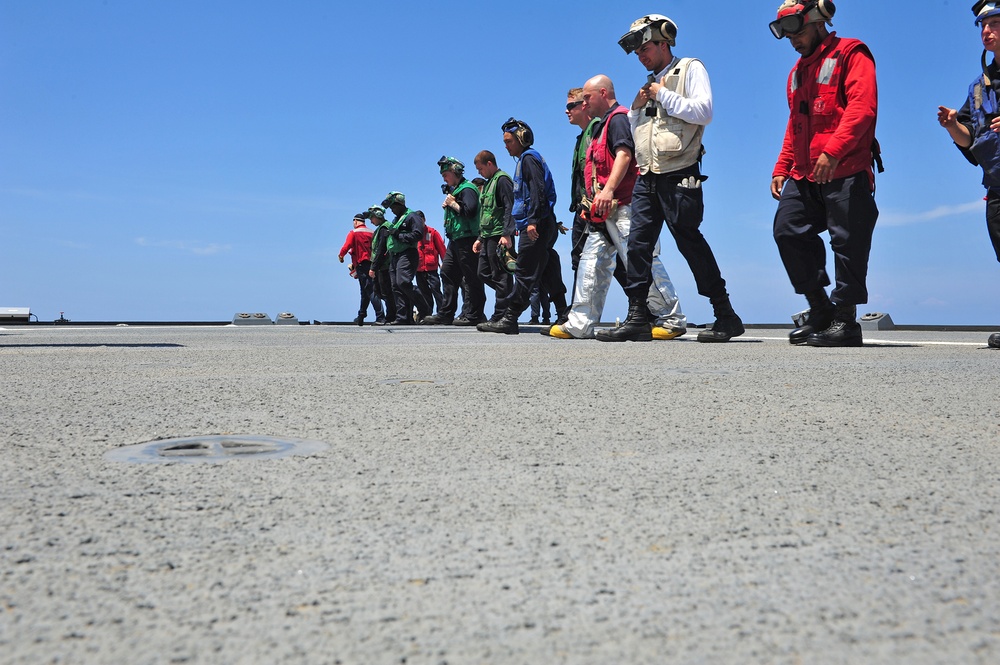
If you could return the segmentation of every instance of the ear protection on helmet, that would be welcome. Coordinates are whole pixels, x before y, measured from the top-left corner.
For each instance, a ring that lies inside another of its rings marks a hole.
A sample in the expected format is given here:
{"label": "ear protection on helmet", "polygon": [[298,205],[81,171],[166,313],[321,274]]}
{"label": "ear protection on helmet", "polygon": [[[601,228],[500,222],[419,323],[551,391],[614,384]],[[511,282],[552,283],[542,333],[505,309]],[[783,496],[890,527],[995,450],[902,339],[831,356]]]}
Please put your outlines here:
{"label": "ear protection on helmet", "polygon": [[528,148],[533,144],[534,140],[533,133],[530,127],[524,122],[511,117],[503,124],[501,128],[503,132],[512,134],[518,141],[523,148]]}
{"label": "ear protection on helmet", "polygon": [[817,0],[815,4],[815,8],[819,15],[824,21],[831,21],[836,11],[836,8],[832,0]]}

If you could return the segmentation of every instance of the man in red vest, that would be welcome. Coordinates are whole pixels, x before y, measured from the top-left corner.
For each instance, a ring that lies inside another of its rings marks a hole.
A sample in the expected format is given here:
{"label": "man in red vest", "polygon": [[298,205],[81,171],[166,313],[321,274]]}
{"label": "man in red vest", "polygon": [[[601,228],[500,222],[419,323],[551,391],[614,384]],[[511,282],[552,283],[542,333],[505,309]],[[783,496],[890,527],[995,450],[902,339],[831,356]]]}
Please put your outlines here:
{"label": "man in red vest", "polygon": [[[859,40],[842,38],[826,29],[836,9],[830,0],[785,0],[770,27],[776,39],[786,37],[801,56],[788,77],[787,92],[790,114],[782,148],[772,174],[771,195],[779,201],[772,231],[781,257],[795,292],[805,295],[810,307],[807,322],[790,333],[789,343],[823,347],[862,346],[862,332],[855,306],[868,302],[867,277],[870,248],[878,211],[874,198],[874,162],[879,158],[875,134],[877,114],[877,90],[875,64],[869,48]],[[820,233],[828,230],[834,257],[836,285],[828,297],[825,289],[831,282],[826,270],[826,250]]]}
{"label": "man in red vest", "polygon": [[[600,321],[618,256],[625,256],[630,226],[630,206],[638,169],[634,155],[634,140],[626,109],[617,102],[612,82],[607,76],[599,75],[587,81],[582,92],[584,107],[597,121],[586,154],[584,170],[585,197],[581,205],[584,214],[589,223],[588,234],[581,254],[571,310],[565,323],[543,330],[543,334],[563,339],[595,338],[594,325]],[[653,258],[651,268],[653,278],[645,304],[656,322],[643,339],[671,339],[686,333],[686,320],[669,277],[659,258]]]}
{"label": "man in red vest", "polygon": [[439,232],[429,225],[425,224],[425,233],[417,245],[420,261],[416,274],[417,287],[429,306],[436,305],[437,311],[440,311],[443,297],[439,272],[439,268],[442,260],[446,254],[447,249]]}
{"label": "man in red vest", "polygon": [[349,232],[339,254],[339,261],[343,263],[345,254],[350,253],[352,261],[352,275],[358,279],[361,295],[361,302],[358,316],[353,322],[362,326],[370,303],[375,311],[377,325],[385,322],[384,314],[381,302],[375,295],[373,281],[370,276],[371,262],[371,251],[373,232],[365,224],[365,213],[358,213],[353,220],[354,228]]}

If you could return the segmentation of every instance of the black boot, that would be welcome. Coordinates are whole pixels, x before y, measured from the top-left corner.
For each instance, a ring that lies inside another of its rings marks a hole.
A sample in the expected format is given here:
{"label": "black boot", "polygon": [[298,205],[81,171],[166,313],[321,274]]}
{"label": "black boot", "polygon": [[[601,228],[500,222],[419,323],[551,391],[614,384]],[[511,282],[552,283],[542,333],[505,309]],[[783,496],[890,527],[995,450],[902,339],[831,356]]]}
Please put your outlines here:
{"label": "black boot", "polygon": [[745,328],[739,316],[735,313],[727,295],[724,300],[713,302],[716,319],[711,329],[700,331],[697,337],[697,342],[708,343],[722,343],[727,342],[732,338],[744,334]]}
{"label": "black boot", "polygon": [[825,330],[810,335],[807,339],[806,345],[817,347],[859,347],[863,345],[861,325],[856,321],[856,305],[836,305],[836,311],[832,324]]}
{"label": "black boot", "polygon": [[513,315],[509,310],[497,321],[487,321],[476,324],[477,331],[486,332],[501,333],[511,335],[519,334],[517,315]]}
{"label": "black boot", "polygon": [[652,341],[652,327],[645,299],[630,299],[627,318],[620,327],[597,331],[596,339],[600,341],[611,342],[638,341]]}
{"label": "black boot", "polygon": [[804,325],[792,331],[789,335],[789,342],[794,345],[806,344],[810,335],[827,329],[833,322],[836,310],[835,306],[829,299],[825,291],[821,289],[817,292],[806,294],[810,307],[807,319]]}

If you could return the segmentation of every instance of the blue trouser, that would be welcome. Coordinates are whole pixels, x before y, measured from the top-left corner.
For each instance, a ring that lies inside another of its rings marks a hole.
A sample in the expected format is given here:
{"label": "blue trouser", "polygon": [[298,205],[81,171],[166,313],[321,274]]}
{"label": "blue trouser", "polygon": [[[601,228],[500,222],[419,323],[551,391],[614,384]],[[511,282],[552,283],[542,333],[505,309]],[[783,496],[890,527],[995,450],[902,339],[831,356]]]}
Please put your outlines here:
{"label": "blue trouser", "polygon": [[385,318],[381,301],[376,297],[374,280],[369,275],[371,265],[370,261],[362,261],[356,268],[361,295],[361,299],[358,317],[362,319],[366,317],[369,304],[373,307],[377,319]]}
{"label": "blue trouser", "polygon": [[872,237],[878,214],[868,174],[862,172],[822,185],[806,180],[786,179],[774,220],[773,235],[788,276],[796,293],[807,295],[831,284],[826,268],[826,248],[819,234],[829,230],[831,248],[833,252],[836,285],[829,297],[835,304],[854,305],[868,303],[867,276]]}
{"label": "blue trouser", "polygon": [[431,270],[427,271],[417,271],[416,278],[417,287],[429,307],[433,302],[439,312],[442,305],[442,298],[441,281],[437,270]]}

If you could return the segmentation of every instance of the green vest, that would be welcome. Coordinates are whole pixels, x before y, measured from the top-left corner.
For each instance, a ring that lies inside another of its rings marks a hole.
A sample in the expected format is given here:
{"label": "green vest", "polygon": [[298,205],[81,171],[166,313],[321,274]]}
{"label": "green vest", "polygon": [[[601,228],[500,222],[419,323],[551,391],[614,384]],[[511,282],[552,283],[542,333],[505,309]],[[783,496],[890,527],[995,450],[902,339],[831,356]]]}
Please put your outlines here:
{"label": "green vest", "polygon": [[[451,207],[445,208],[444,221],[444,226],[447,237],[451,240],[455,240],[472,236],[478,236],[479,232],[479,222],[478,215],[474,213],[471,217],[464,217],[455,212]],[[459,193],[465,189],[471,189],[478,194],[478,188],[466,179],[462,181],[451,194],[457,198]]]}
{"label": "green vest", "polygon": [[383,226],[387,227],[389,234],[387,238],[387,251],[391,254],[397,254],[417,247],[417,243],[405,243],[399,240],[390,233],[393,231],[400,228],[403,222],[413,212],[408,207],[405,212],[397,217],[392,222],[386,221]]}
{"label": "green vest", "polygon": [[593,130],[600,120],[599,118],[593,118],[585,129],[578,137],[574,151],[571,190],[571,204],[569,209],[572,213],[578,211],[580,201],[586,197],[585,168],[587,151],[592,139]]}
{"label": "green vest", "polygon": [[480,200],[479,214],[480,236],[484,238],[498,237],[503,235],[505,210],[496,197],[496,187],[500,177],[511,177],[502,170],[498,170],[484,187]]}

